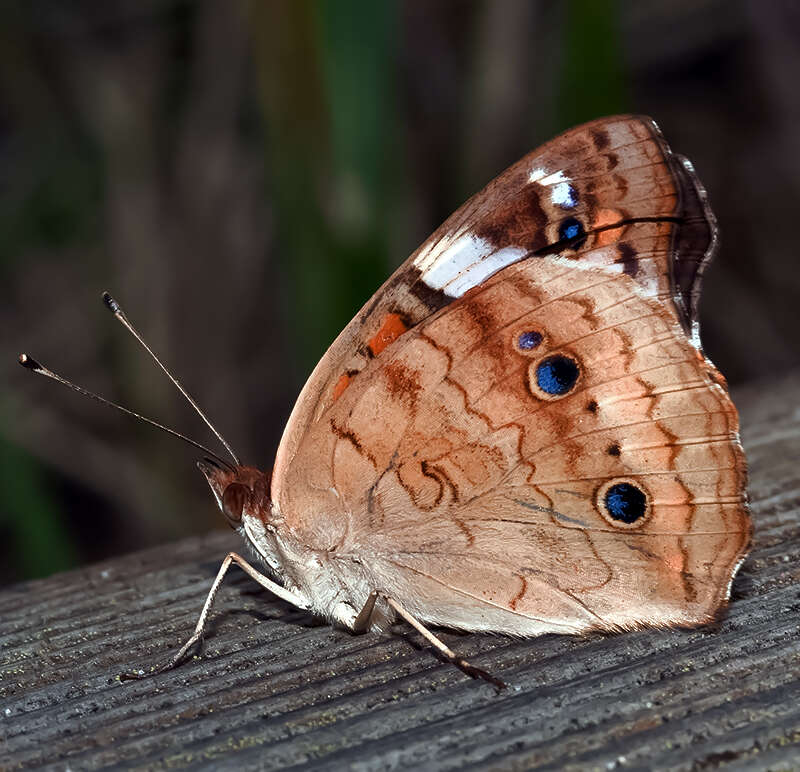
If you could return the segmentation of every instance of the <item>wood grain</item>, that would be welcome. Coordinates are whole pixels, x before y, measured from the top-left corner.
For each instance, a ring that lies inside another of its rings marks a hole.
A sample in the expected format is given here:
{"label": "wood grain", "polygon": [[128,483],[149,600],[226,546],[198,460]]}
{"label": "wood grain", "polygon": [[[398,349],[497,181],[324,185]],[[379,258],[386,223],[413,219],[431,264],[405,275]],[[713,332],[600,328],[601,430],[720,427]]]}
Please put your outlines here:
{"label": "wood grain", "polygon": [[696,630],[643,631],[622,635],[550,636],[524,641],[495,636],[442,634],[457,652],[511,684],[502,694],[438,661],[415,634],[397,626],[395,634],[356,636],[321,625],[266,594],[241,574],[233,574],[220,592],[203,655],[171,673],[140,682],[119,683],[120,671],[159,662],[187,637],[225,551],[239,546],[234,535],[215,533],[0,591],[0,769],[98,769],[110,767],[161,769],[393,768],[598,769],[791,769],[800,767],[800,422],[800,373],[777,384],[755,385],[736,392],[750,467],[755,546],[735,581],[729,614],[717,625]]}

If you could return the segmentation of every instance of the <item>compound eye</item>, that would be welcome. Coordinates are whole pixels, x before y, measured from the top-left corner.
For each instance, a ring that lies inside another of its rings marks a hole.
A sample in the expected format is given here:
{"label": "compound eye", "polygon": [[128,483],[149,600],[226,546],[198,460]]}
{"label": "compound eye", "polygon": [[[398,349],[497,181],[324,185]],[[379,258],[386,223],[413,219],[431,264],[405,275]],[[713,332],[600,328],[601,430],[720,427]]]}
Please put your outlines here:
{"label": "compound eye", "polygon": [[240,483],[231,483],[225,490],[222,497],[222,511],[232,527],[236,527],[241,521],[244,509],[248,502],[250,493],[249,489],[244,485]]}

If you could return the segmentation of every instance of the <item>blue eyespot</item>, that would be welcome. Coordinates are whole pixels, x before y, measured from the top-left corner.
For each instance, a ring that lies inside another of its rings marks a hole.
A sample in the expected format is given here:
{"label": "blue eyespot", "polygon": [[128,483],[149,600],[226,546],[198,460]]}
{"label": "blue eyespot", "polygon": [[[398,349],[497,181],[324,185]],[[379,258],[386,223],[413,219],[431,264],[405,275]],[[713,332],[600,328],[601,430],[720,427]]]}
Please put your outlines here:
{"label": "blue eyespot", "polygon": [[543,359],[536,368],[536,381],[539,388],[547,394],[557,396],[564,395],[572,389],[579,376],[579,368],[577,362],[572,358],[558,354]]}
{"label": "blue eyespot", "polygon": [[542,334],[537,331],[527,331],[520,334],[517,343],[518,347],[523,350],[530,350],[534,349],[540,345],[543,339]]}
{"label": "blue eyespot", "polygon": [[579,220],[573,217],[567,217],[560,223],[558,235],[560,241],[569,241],[574,242],[570,245],[577,250],[585,243],[586,235],[583,225]]}
{"label": "blue eyespot", "polygon": [[624,482],[611,485],[605,495],[605,505],[610,517],[616,520],[629,524],[633,523],[645,514],[647,506],[647,500],[643,491],[631,483]]}

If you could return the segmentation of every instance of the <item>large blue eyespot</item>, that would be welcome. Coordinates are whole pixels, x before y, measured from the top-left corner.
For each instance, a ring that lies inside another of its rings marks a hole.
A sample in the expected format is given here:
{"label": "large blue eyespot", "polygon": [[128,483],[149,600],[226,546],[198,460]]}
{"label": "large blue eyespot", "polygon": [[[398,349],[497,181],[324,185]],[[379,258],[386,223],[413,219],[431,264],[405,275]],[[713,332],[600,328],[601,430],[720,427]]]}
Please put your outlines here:
{"label": "large blue eyespot", "polygon": [[583,224],[577,219],[573,217],[568,217],[561,222],[558,233],[560,241],[571,241],[571,247],[577,250],[586,242],[586,233]]}
{"label": "large blue eyespot", "polygon": [[609,516],[615,520],[628,524],[632,524],[643,516],[647,509],[647,499],[645,494],[641,489],[630,483],[622,482],[610,486],[606,492],[604,500],[605,506]]}
{"label": "large blue eyespot", "polygon": [[536,348],[541,344],[543,337],[541,333],[537,331],[527,331],[520,334],[517,341],[518,347],[522,350],[532,350]]}
{"label": "large blue eyespot", "polygon": [[577,362],[573,359],[559,353],[542,360],[536,367],[536,382],[540,390],[548,395],[559,396],[564,395],[572,389],[578,378],[580,372]]}

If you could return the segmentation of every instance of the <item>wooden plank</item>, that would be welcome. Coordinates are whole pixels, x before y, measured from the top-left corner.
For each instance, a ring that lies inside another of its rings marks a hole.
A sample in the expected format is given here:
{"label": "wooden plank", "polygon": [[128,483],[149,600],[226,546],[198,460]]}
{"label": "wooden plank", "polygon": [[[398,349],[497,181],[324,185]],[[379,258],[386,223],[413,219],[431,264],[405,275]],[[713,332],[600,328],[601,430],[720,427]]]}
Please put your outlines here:
{"label": "wooden plank", "polygon": [[81,770],[108,768],[161,769],[409,768],[588,769],[800,769],[800,408],[800,376],[776,384],[750,387],[738,393],[750,466],[756,546],[735,581],[730,614],[718,625],[694,631],[652,631],[578,638],[550,636],[524,641],[495,636],[443,634],[455,650],[511,684],[503,693],[435,659],[418,636],[399,626],[394,634],[355,636],[323,625],[269,596],[239,572],[232,572],[219,596],[203,655],[169,674],[120,684],[119,672],[159,662],[186,639],[224,552],[239,547],[234,534],[215,533],[4,590],[0,597],[0,765],[4,769],[47,768]]}

